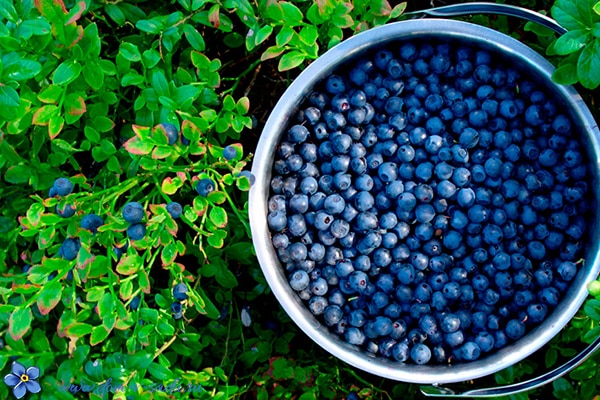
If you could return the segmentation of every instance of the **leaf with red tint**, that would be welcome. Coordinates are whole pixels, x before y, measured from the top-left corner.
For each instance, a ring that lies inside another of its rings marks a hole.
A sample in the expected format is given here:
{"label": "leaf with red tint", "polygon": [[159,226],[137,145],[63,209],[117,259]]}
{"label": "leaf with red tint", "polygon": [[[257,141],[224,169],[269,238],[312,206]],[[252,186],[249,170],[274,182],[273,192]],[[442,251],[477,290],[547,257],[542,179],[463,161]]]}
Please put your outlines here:
{"label": "leaf with red tint", "polygon": [[124,143],[123,145],[128,152],[135,155],[146,155],[150,153],[154,147],[154,145],[150,143],[145,142],[141,140],[137,137],[133,137]]}
{"label": "leaf with red tint", "polygon": [[86,9],[86,5],[85,1],[80,1],[72,8],[68,15],[68,20],[63,24],[67,25],[75,22],[80,19],[81,16]]}

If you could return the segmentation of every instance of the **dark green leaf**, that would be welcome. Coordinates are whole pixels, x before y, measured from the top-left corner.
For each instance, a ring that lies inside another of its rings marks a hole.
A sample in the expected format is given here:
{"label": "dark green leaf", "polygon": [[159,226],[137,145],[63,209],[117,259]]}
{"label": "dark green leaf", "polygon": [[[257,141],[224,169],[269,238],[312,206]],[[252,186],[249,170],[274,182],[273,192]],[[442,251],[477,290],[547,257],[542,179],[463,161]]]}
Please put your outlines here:
{"label": "dark green leaf", "polygon": [[192,25],[188,24],[184,24],[183,27],[184,34],[186,38],[189,43],[195,50],[200,51],[205,51],[205,44],[204,40],[202,36]]}
{"label": "dark green leaf", "polygon": [[159,70],[154,72],[152,76],[152,85],[158,96],[164,96],[168,97],[170,95],[168,82],[162,70]]}
{"label": "dark green leaf", "polygon": [[159,321],[156,327],[158,332],[163,335],[166,336],[173,336],[175,332],[175,328],[166,322],[161,320],[162,321]]}
{"label": "dark green leaf", "polygon": [[228,289],[236,287],[238,284],[237,280],[235,276],[229,269],[221,267],[216,270],[215,278],[220,285]]}
{"label": "dark green leaf", "polygon": [[552,76],[552,80],[558,84],[567,85],[572,85],[578,82],[577,72],[577,68],[575,64],[570,63],[566,63],[558,67],[554,72]]}
{"label": "dark green leaf", "polygon": [[585,46],[579,58],[579,61],[577,65],[577,75],[580,82],[586,89],[596,89],[600,84],[600,74],[597,72],[600,71],[600,39],[596,38],[593,42]]}
{"label": "dark green leaf", "polygon": [[124,75],[121,79],[121,85],[125,87],[128,86],[141,86],[144,82],[144,76],[140,75],[137,71],[133,70],[130,70],[129,72]]}
{"label": "dark green leaf", "polygon": [[594,299],[589,299],[584,305],[584,311],[588,316],[596,321],[600,321],[600,300]]}
{"label": "dark green leaf", "polygon": [[23,165],[15,165],[8,168],[5,173],[4,177],[7,182],[15,184],[23,184],[28,182],[31,175],[31,170],[29,166]]}
{"label": "dark green leaf", "polygon": [[223,41],[228,47],[233,48],[237,48],[241,47],[244,43],[244,36],[236,32],[233,32],[226,34],[223,39]]}
{"label": "dark green leaf", "polygon": [[92,88],[96,90],[100,89],[104,83],[104,73],[102,68],[100,68],[99,64],[91,62],[84,63],[83,70],[82,69],[84,79],[88,85]]}
{"label": "dark green leaf", "polygon": [[19,19],[19,15],[14,7],[14,6],[11,1],[1,1],[0,4],[0,16],[4,18],[13,23],[17,23]]}
{"label": "dark green leaf", "polygon": [[600,16],[596,15],[594,18],[591,11],[597,0],[556,0],[551,9],[552,18],[567,30],[573,30],[590,28],[595,19],[597,21]]}
{"label": "dark green leaf", "polygon": [[155,378],[159,381],[163,382],[173,377],[173,373],[167,368],[155,362],[153,362],[149,365],[148,370],[148,372]]}
{"label": "dark green leaf", "polygon": [[577,51],[585,46],[588,40],[591,36],[588,30],[581,29],[570,31],[559,37],[554,43],[552,47],[554,54],[561,55],[567,55]]}
{"label": "dark green leaf", "polygon": [[156,34],[160,33],[164,26],[155,19],[150,19],[152,20],[140,20],[136,23],[136,27],[140,30],[149,33]]}
{"label": "dark green leaf", "polygon": [[159,52],[153,49],[148,49],[143,52],[142,58],[142,62],[146,68],[150,69],[157,65],[161,58]]}
{"label": "dark green leaf", "polygon": [[136,62],[141,60],[141,55],[139,51],[137,46],[135,44],[128,42],[122,42],[119,49],[119,54],[120,54],[129,61]]}
{"label": "dark green leaf", "polygon": [[123,12],[119,6],[118,4],[108,3],[106,3],[105,7],[105,11],[113,21],[115,21],[119,26],[123,26],[126,22],[126,18]]}

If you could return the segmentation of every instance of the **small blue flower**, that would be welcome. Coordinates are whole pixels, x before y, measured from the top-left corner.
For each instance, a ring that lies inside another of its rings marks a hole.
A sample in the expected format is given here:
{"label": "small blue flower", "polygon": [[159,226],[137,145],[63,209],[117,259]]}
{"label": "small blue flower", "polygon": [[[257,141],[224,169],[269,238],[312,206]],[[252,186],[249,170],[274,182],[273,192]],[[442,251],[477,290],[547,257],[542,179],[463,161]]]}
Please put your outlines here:
{"label": "small blue flower", "polygon": [[41,388],[38,382],[34,381],[39,377],[39,368],[34,366],[26,369],[23,365],[15,361],[12,364],[11,373],[4,376],[4,380],[5,384],[10,387],[13,387],[13,394],[18,399],[22,398],[27,392],[36,393],[40,392]]}

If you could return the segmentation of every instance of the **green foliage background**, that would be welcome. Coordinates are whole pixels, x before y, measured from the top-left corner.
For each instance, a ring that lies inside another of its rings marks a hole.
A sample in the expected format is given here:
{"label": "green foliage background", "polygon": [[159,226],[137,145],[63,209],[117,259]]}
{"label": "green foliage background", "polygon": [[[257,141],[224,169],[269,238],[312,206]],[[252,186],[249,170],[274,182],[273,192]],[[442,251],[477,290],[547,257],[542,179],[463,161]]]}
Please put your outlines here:
{"label": "green foliage background", "polygon": [[[250,181],[239,173],[248,169],[261,128],[277,98],[302,68],[340,41],[368,28],[406,18],[405,12],[429,6],[422,2],[389,2],[385,0],[257,0],[102,1],[98,0],[0,0],[0,249],[0,370],[8,374],[12,360],[41,369],[42,392],[29,398],[57,399],[244,398],[344,399],[351,391],[363,398],[421,398],[416,385],[388,381],[354,369],[330,356],[304,336],[277,305],[257,264],[249,235],[247,198]],[[579,85],[582,93],[596,114],[600,64],[600,17],[594,0],[522,1],[513,4],[549,14],[570,31],[559,39],[545,29],[501,16],[474,16],[471,20],[519,38],[549,57],[557,65],[556,82]],[[600,334],[600,299],[590,297],[580,314],[551,344],[530,358],[491,377],[458,385],[467,388],[511,383],[559,365]],[[518,399],[548,397],[590,399],[598,393],[597,355],[569,375],[542,389],[512,397]],[[140,201],[146,208],[147,237],[130,244],[121,210],[128,201]],[[173,319],[171,287],[184,281],[190,290],[182,321]],[[57,177],[70,177],[76,191],[62,199],[46,195]],[[75,261],[67,261],[56,254],[66,237],[78,238],[82,246]],[[82,216],[94,212],[106,222],[95,235],[79,227]],[[217,182],[217,190],[206,197],[196,196],[194,182],[206,176]],[[181,140],[171,146],[160,123],[172,123],[181,128]],[[164,207],[172,200],[185,206],[181,219],[173,220]],[[72,203],[78,212],[70,218],[59,217],[54,209]],[[222,157],[223,146],[234,144],[238,155],[231,161]],[[0,399],[12,396],[9,388],[0,383]]]}

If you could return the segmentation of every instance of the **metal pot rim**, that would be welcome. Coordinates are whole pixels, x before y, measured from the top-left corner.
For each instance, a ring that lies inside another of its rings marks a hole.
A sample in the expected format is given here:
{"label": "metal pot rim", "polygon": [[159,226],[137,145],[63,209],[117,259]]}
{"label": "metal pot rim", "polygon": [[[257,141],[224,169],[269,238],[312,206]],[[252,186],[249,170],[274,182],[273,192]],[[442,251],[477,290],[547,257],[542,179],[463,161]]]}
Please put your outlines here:
{"label": "metal pot rim", "polygon": [[[515,364],[529,356],[548,342],[568,323],[579,309],[587,296],[587,283],[597,277],[600,270],[597,224],[595,220],[590,230],[590,246],[586,251],[586,262],[561,302],[542,324],[511,345],[473,362],[448,365],[413,365],[373,356],[364,351],[346,343],[316,319],[289,286],[285,273],[270,242],[270,234],[266,221],[269,186],[275,150],[284,129],[297,108],[319,81],[364,52],[394,41],[432,38],[463,42],[506,55],[517,64],[539,77],[541,83],[566,106],[574,122],[583,133],[583,138],[588,151],[594,183],[598,180],[600,153],[600,131],[584,101],[572,87],[555,85],[550,79],[555,68],[543,57],[529,47],[506,35],[488,28],[466,22],[444,19],[419,19],[392,23],[363,32],[340,43],[313,62],[295,79],[277,103],[265,125],[256,150],[252,170],[257,180],[250,191],[249,198],[250,222],[253,242],[261,268],[271,289],[285,311],[310,338],[334,356],[355,367],[375,375],[399,381],[428,384],[439,384],[465,381],[488,375]],[[600,198],[598,194],[598,185],[594,185],[596,199]]]}

